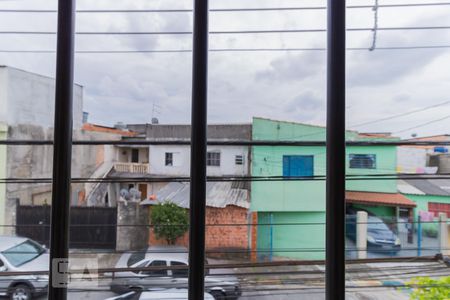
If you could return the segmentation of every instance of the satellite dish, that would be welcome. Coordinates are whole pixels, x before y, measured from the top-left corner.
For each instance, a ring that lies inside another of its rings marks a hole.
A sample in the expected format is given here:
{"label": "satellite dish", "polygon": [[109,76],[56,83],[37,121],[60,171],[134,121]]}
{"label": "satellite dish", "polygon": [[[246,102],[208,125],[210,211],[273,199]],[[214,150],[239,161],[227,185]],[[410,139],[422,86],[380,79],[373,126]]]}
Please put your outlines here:
{"label": "satellite dish", "polygon": [[129,191],[131,198],[136,199],[140,199],[141,197],[141,193],[138,189],[134,188],[131,188]]}
{"label": "satellite dish", "polygon": [[120,192],[120,196],[125,199],[128,200],[130,199],[130,194],[128,190],[124,188],[125,189],[121,189]]}

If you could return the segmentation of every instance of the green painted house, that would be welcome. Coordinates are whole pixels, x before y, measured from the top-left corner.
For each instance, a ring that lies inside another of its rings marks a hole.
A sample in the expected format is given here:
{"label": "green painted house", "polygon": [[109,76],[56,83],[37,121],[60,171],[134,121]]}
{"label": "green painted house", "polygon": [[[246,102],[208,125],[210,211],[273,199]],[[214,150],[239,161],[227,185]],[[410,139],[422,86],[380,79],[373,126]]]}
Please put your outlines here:
{"label": "green painted house", "polygon": [[[433,175],[426,175],[426,178],[418,180],[414,179],[409,179],[399,180],[398,190],[409,199],[415,202],[417,206],[414,212],[414,221],[420,215],[423,221],[437,221],[438,213],[446,213],[448,218],[450,218],[450,180],[436,177],[434,180]],[[434,224],[435,228],[438,225]]]}
{"label": "green painted house", "polygon": [[[283,180],[267,182],[261,181],[252,182],[251,191],[251,211],[258,213],[257,247],[259,255],[278,256],[302,259],[323,259],[325,244],[325,181],[312,177],[326,174],[326,146],[254,146],[252,150],[252,176],[281,176],[285,178],[292,176],[304,176],[308,180]],[[396,180],[348,180],[346,185],[348,202],[378,214],[395,216],[397,207],[396,201],[412,203],[397,193]],[[353,146],[347,148],[347,174],[358,175],[396,173],[396,146]],[[259,118],[253,118],[252,138],[256,141],[325,141],[326,131],[324,127]],[[371,140],[383,141],[396,139],[386,135],[371,135],[348,131],[346,137],[348,141]]]}

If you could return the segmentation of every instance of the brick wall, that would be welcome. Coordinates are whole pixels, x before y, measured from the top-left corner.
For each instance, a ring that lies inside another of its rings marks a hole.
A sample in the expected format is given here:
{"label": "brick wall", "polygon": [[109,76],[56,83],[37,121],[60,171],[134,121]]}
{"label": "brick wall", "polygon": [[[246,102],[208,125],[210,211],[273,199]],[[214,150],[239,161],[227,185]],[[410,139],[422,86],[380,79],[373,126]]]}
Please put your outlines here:
{"label": "brick wall", "polygon": [[[206,250],[229,249],[248,249],[250,227],[246,225],[236,226],[225,225],[227,226],[221,226],[207,226],[206,233]],[[237,206],[230,205],[223,208],[206,207],[206,224],[248,224],[248,210]],[[149,237],[149,245],[165,245],[166,241],[156,239],[152,229],[150,230]],[[184,236],[179,238],[176,244],[187,247],[189,238],[188,237],[188,232]]]}

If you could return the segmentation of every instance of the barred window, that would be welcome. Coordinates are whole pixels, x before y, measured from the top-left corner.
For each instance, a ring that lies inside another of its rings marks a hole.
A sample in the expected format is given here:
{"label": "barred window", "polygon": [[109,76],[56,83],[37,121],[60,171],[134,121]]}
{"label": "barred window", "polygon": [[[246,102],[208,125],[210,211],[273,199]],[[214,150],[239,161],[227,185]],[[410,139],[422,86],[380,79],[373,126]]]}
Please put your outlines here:
{"label": "barred window", "polygon": [[220,152],[207,152],[207,166],[220,166]]}
{"label": "barred window", "polygon": [[243,165],[244,163],[244,156],[242,155],[236,155],[235,158],[235,164],[238,165]]}
{"label": "barred window", "polygon": [[350,154],[349,157],[349,167],[353,169],[375,169],[376,167],[376,155],[374,154]]}

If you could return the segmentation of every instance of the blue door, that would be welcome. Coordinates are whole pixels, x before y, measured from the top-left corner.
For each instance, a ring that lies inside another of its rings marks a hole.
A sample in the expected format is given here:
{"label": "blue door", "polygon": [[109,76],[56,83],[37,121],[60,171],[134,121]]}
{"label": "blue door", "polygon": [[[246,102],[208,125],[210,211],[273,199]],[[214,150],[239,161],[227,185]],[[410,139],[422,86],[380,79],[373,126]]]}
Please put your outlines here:
{"label": "blue door", "polygon": [[287,177],[302,176],[313,176],[314,172],[313,161],[313,155],[308,156],[300,155],[284,155],[283,158],[283,176]]}

